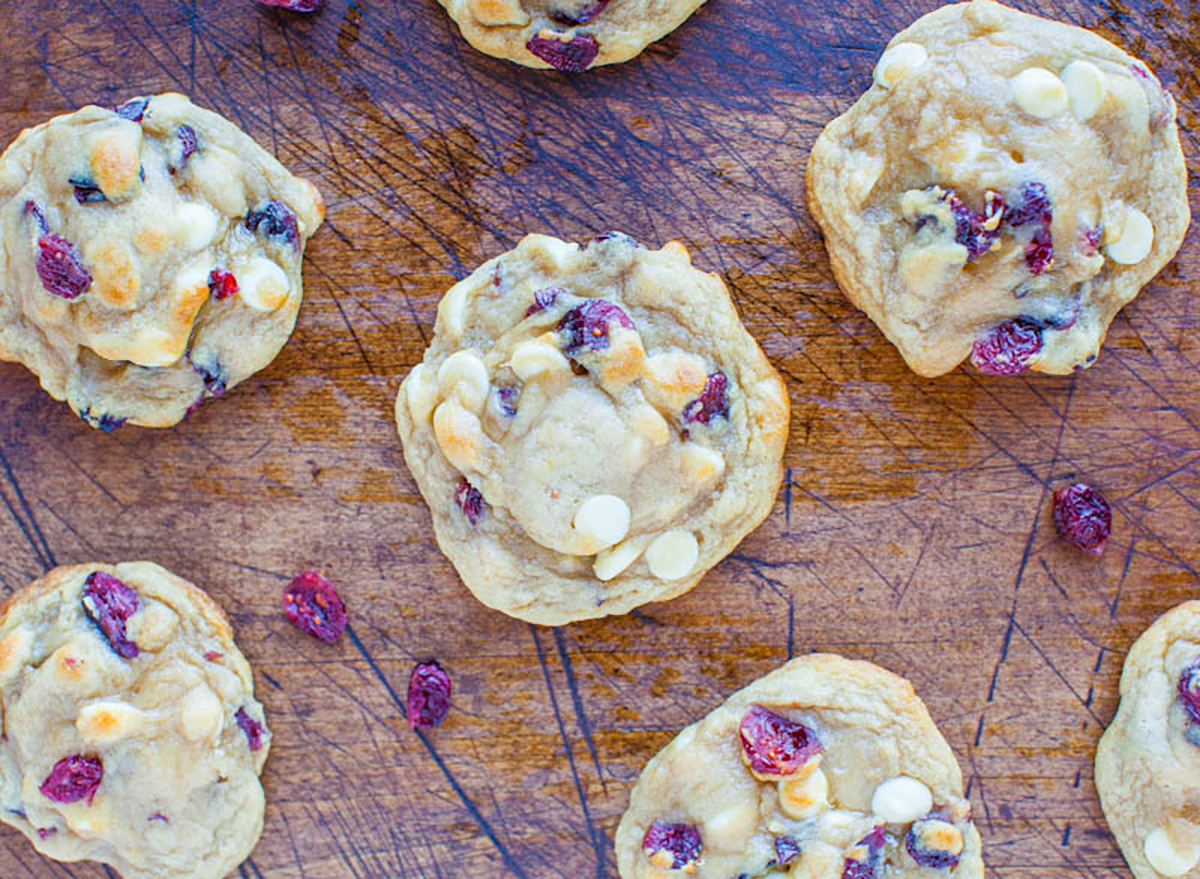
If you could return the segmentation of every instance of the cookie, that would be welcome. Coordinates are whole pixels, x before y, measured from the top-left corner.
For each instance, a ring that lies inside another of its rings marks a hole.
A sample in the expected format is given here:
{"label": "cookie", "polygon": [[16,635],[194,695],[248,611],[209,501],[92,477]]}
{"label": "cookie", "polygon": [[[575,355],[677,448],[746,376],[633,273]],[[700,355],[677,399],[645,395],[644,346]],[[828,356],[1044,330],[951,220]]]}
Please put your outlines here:
{"label": "cookie", "polygon": [[722,280],[693,268],[687,250],[676,242],[650,251],[623,234],[611,233],[580,246],[543,235],[529,235],[513,250],[486,263],[444,295],[425,359],[405,378],[396,400],[396,417],[406,462],[430,508],[437,540],[470,590],[487,605],[524,620],[551,625],[627,612],[636,606],[686,593],[768,514],[780,483],[790,408],[783,383],[741,322]]}
{"label": "cookie", "polygon": [[114,110],[90,106],[24,131],[0,158],[0,359],[18,361],[37,374],[44,389],[94,426],[108,431],[125,423],[162,428],[177,423],[208,397],[218,396],[270,363],[290,336],[302,301],[301,264],[304,245],[323,220],[325,206],[314,186],[294,176],[230,122],[174,93],[133,100]]}
{"label": "cookie", "polygon": [[10,597],[0,610],[0,700],[3,735],[0,739],[0,820],[22,831],[42,854],[59,861],[95,860],[111,865],[126,879],[222,879],[248,856],[262,832],[265,796],[259,779],[271,741],[261,706],[254,698],[251,669],[234,643],[232,630],[222,610],[200,589],[154,564],[136,563],[60,567]]}
{"label": "cookie", "polygon": [[1137,639],[1126,656],[1120,680],[1120,701],[1117,713],[1100,740],[1095,761],[1095,783],[1107,821],[1136,879],[1154,879],[1161,876],[1200,876],[1200,601],[1189,601],[1163,614]]}
{"label": "cookie", "polygon": [[645,766],[616,833],[615,847],[621,879],[660,879],[688,875],[703,879],[745,876],[802,879],[983,879],[981,843],[964,796],[961,772],[953,754],[908,681],[873,664],[828,654],[814,654],[793,660],[736,693],[701,721],[686,728]]}
{"label": "cookie", "polygon": [[875,68],[873,84],[857,103],[823,130],[812,151],[806,177],[809,208],[823,231],[836,278],[849,299],[875,322],[916,373],[930,377],[946,373],[968,357],[982,373],[1011,376],[1027,369],[1062,375],[1092,364],[1114,315],[1176,254],[1189,222],[1185,168],[1177,131],[1175,102],[1145,65],[1092,32],[1010,9],[991,0],[975,0],[934,10],[894,37]]}
{"label": "cookie", "polygon": [[645,47],[672,32],[703,4],[704,0],[440,0],[468,42],[479,51],[533,68],[552,68],[565,72],[575,73],[597,66],[626,61],[640,54]]}

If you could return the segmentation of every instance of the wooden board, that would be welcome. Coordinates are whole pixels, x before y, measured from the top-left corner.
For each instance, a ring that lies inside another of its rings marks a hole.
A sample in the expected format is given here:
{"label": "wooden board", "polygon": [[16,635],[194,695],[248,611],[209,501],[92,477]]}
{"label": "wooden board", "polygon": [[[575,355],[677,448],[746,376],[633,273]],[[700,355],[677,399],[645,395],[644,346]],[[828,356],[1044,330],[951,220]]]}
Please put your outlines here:
{"label": "wooden board", "polygon": [[[911,374],[873,325],[840,296],[803,197],[803,167],[818,130],[866,87],[882,45],[935,1],[828,3],[712,0],[689,23],[634,62],[573,78],[526,70],[471,51],[433,0],[337,0],[310,18],[259,9],[248,0],[54,0],[0,6],[0,139],[80,105],[175,89],[230,117],[326,194],[330,220],[309,246],[305,305],[294,339],[270,368],[175,430],[94,432],[43,393],[23,367],[0,365],[0,585],[7,594],[57,563],[151,558],[204,586],[230,611],[277,737],[265,777],[269,803],[264,837],[240,876],[270,879],[381,879],[385,877],[616,877],[611,840],[638,770],[676,731],[791,655],[823,649],[872,660],[910,677],[961,760],[993,877],[1129,876],[1103,821],[1091,778],[1095,742],[1115,710],[1119,669],[1130,642],[1159,613],[1197,594],[1200,436],[1200,304],[1190,288],[1200,263],[1196,233],[1156,283],[1118,317],[1096,368],[1067,378],[990,379],[963,369],[933,382]],[[541,630],[486,610],[469,596],[432,540],[429,514],[403,464],[390,412],[397,387],[428,342],[440,293],[478,264],[534,230],[581,238],[616,227],[655,245],[677,237],[730,282],[747,324],[787,379],[794,408],[786,485],[769,520],[687,597],[622,618]],[[1196,162],[1200,82],[1200,12],[1192,0],[1021,0],[1022,8],[1087,25],[1147,60],[1177,96],[1188,160]],[[354,620],[349,637],[325,647],[295,631],[280,612],[280,586],[302,567],[319,567],[342,586]],[[1115,538],[1099,560],[1057,543],[1049,514],[1052,489],[1078,476],[1101,486],[1115,508]],[[455,710],[442,728],[415,734],[402,717],[403,692],[414,661],[437,656],[455,676]],[[0,877],[102,877],[97,865],[54,866],[7,829],[0,833]]]}

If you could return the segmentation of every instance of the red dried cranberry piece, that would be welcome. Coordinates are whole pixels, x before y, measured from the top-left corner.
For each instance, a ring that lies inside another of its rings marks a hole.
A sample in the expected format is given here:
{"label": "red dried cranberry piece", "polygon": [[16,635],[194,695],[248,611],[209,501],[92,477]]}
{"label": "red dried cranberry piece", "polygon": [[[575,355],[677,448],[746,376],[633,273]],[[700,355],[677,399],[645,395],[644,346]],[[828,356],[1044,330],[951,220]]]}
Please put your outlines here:
{"label": "red dried cranberry piece", "polygon": [[609,325],[615,321],[622,327],[633,329],[634,325],[626,313],[619,307],[603,299],[592,299],[568,311],[557,325],[557,330],[566,335],[565,353],[570,354],[585,346],[594,351],[609,348]]}
{"label": "red dried cranberry piece", "polygon": [[332,643],[341,635],[347,625],[347,615],[344,605],[334,585],[319,573],[311,570],[298,574],[285,589],[283,595],[284,609],[291,622],[311,636],[327,643]]}
{"label": "red dried cranberry piece", "polygon": [[587,4],[580,10],[576,12],[568,12],[560,9],[552,11],[548,16],[557,23],[569,26],[577,26],[585,24],[604,10],[611,0],[595,0]]}
{"label": "red dried cranberry piece", "polygon": [[781,776],[793,774],[805,765],[811,758],[823,749],[814,732],[802,724],[790,720],[755,704],[746,712],[741,721],[739,728],[744,758],[754,773],[769,776]]}
{"label": "red dried cranberry piece", "polygon": [[486,505],[482,493],[465,478],[462,478],[455,489],[455,501],[472,526],[476,525],[484,513]]}
{"label": "red dried cranberry piece", "polygon": [[700,397],[688,403],[683,410],[683,423],[699,422],[706,425],[715,417],[728,418],[730,407],[727,396],[728,380],[722,372],[718,371],[709,375]]}
{"label": "red dried cranberry piece", "polygon": [[516,416],[517,410],[515,403],[518,397],[518,392],[517,388],[510,386],[505,386],[497,389],[497,393],[500,400],[501,410],[505,416],[511,418]]}
{"label": "red dried cranberry piece", "polygon": [[116,653],[126,659],[135,658],[140,653],[136,644],[126,638],[126,621],[141,608],[141,604],[136,591],[114,576],[101,571],[95,571],[88,576],[83,594],[82,602],[85,612],[101,630]]}
{"label": "red dried cranberry piece", "polygon": [[289,11],[304,12],[311,12],[319,10],[324,4],[325,0],[256,0],[260,5],[284,9]]}
{"label": "red dried cranberry piece", "polygon": [[568,293],[567,289],[560,287],[551,287],[537,291],[534,296],[534,301],[527,310],[525,316],[528,317],[532,315],[543,311],[552,307],[556,301],[559,295],[564,295]]}
{"label": "red dried cranberry piece", "polygon": [[96,203],[105,201],[106,197],[101,189],[92,180],[73,178],[69,178],[69,182],[74,188],[74,199],[80,204]]}
{"label": "red dried cranberry piece", "polygon": [[411,675],[407,695],[407,720],[413,728],[425,728],[436,727],[444,721],[449,712],[451,703],[452,682],[446,671],[434,660],[430,659],[415,666]]}
{"label": "red dried cranberry piece", "polygon": [[1100,554],[1111,533],[1112,519],[1111,509],[1101,494],[1093,488],[1083,483],[1077,483],[1055,491],[1053,502],[1053,515],[1056,528],[1060,536],[1074,546],[1094,554]]}
{"label": "red dried cranberry piece", "polygon": [[249,212],[244,221],[247,228],[255,232],[260,232],[268,237],[280,239],[298,249],[299,245],[298,221],[296,215],[288,206],[277,200],[271,200],[260,210]]}
{"label": "red dried cranberry piece", "polygon": [[870,834],[862,839],[845,859],[844,864],[842,879],[877,879],[877,869],[880,865],[882,853],[887,841],[887,837],[884,825],[875,827]]}
{"label": "red dried cranberry piece", "polygon": [[127,120],[140,123],[149,104],[149,99],[141,98],[135,98],[115,108],[114,112],[120,117]]}
{"label": "red dried cranberry piece", "polygon": [[90,806],[102,781],[104,772],[101,758],[93,755],[77,755],[60,759],[40,787],[40,792],[49,799],[59,804],[69,804],[85,799]]}
{"label": "red dried cranberry piece", "polygon": [[92,427],[100,430],[106,433],[110,433],[119,428],[123,427],[129,420],[125,417],[121,417],[106,413],[97,416],[92,413],[90,408],[79,412],[79,416]]}
{"label": "red dried cranberry piece", "polygon": [[1080,250],[1083,255],[1089,257],[1097,254],[1103,233],[1102,226],[1098,224],[1094,227],[1085,227],[1081,233],[1080,238]]}
{"label": "red dried cranberry piece", "polygon": [[184,124],[177,127],[174,132],[178,142],[178,156],[173,155],[172,162],[168,165],[169,174],[174,175],[185,168],[192,155],[198,152],[198,140],[194,129],[190,126]]}
{"label": "red dried cranberry piece", "polygon": [[1026,264],[1032,274],[1036,276],[1042,274],[1052,265],[1054,252],[1052,234],[1048,228],[1043,228],[1035,231],[1030,241],[1026,246],[1024,256]]}
{"label": "red dried cranberry piece", "polygon": [[214,651],[208,651],[204,654],[204,658],[208,661],[212,662],[219,661],[223,656],[222,652]]}
{"label": "red dried cranberry piece", "polygon": [[952,839],[961,841],[961,836],[952,823],[935,817],[928,817],[917,821],[910,828],[905,838],[905,847],[912,858],[921,866],[934,869],[950,869],[958,865],[960,854],[946,847]]}
{"label": "red dried cranberry piece", "polygon": [[979,371],[989,375],[1008,376],[1020,374],[1028,368],[1029,362],[1043,347],[1042,327],[1031,319],[1019,317],[1003,323],[977,338],[973,346],[971,361]]}
{"label": "red dried cranberry piece", "polygon": [[999,237],[999,215],[1003,212],[1005,204],[1001,196],[991,192],[985,200],[985,213],[977,213],[960,200],[952,191],[947,197],[956,223],[955,241],[968,249],[968,260],[972,260],[989,252]]}
{"label": "red dried cranberry piece", "polygon": [[233,273],[220,267],[212,269],[208,277],[208,286],[210,294],[217,300],[223,300],[231,297],[237,293],[239,289],[238,283]]}
{"label": "red dried cranberry piece", "polygon": [[671,824],[658,819],[647,830],[643,838],[642,847],[652,863],[663,869],[685,870],[699,861],[702,850],[701,836],[695,827],[682,823]]}
{"label": "red dried cranberry piece", "polygon": [[787,865],[802,853],[802,847],[794,838],[783,836],[775,837],[774,844],[777,863],[780,865]]}
{"label": "red dried cranberry piece", "polygon": [[262,736],[265,730],[264,726],[249,715],[243,706],[235,714],[235,721],[247,737],[249,749],[253,752],[262,749]]}
{"label": "red dried cranberry piece", "polygon": [[92,283],[92,277],[83,266],[82,258],[72,243],[57,234],[49,233],[42,235],[38,241],[39,253],[36,263],[36,269],[39,277],[48,293],[72,300],[85,293]]}
{"label": "red dried cranberry piece", "polygon": [[527,49],[534,55],[560,72],[577,73],[586,70],[599,54],[599,44],[591,34],[576,34],[568,42],[553,36],[543,36],[543,32],[534,35],[527,43]]}
{"label": "red dried cranberry piece", "polygon": [[[216,397],[220,396],[228,389],[228,378],[223,368],[218,364],[214,364],[211,368],[197,363],[191,359],[191,351],[189,350],[186,355],[191,362],[194,370],[202,377],[207,394]],[[211,289],[211,275],[210,277],[210,291]]]}
{"label": "red dried cranberry piece", "polygon": [[1018,202],[1005,214],[1005,220],[1010,226],[1015,228],[1032,223],[1047,227],[1051,224],[1053,215],[1050,197],[1044,184],[1034,181],[1023,184]]}
{"label": "red dried cranberry piece", "polygon": [[49,828],[37,828],[37,834],[40,840],[44,840],[53,835],[55,835],[58,831],[56,827],[51,827]]}
{"label": "red dried cranberry piece", "polygon": [[147,821],[153,823],[170,824],[169,820],[166,816],[159,812],[156,812],[148,817]]}
{"label": "red dried cranberry piece", "polygon": [[24,214],[33,216],[40,230],[43,235],[49,232],[49,226],[44,214],[38,205],[32,200],[26,200],[24,207]]}
{"label": "red dried cranberry piece", "polygon": [[1182,672],[1177,685],[1180,700],[1191,719],[1193,723],[1200,723],[1200,658],[1197,658]]}

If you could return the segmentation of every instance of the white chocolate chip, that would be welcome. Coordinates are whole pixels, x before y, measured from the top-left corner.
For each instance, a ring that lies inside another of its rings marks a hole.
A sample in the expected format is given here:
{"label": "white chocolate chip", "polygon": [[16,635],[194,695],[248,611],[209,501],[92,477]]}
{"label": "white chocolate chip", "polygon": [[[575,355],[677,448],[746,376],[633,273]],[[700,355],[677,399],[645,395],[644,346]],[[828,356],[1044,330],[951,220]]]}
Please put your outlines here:
{"label": "white chocolate chip", "polygon": [[203,741],[213,739],[219,732],[222,725],[222,709],[220,701],[214,692],[205,685],[201,684],[190,691],[184,698],[180,711],[180,723],[184,736],[191,741]]}
{"label": "white chocolate chip", "polygon": [[1096,65],[1088,61],[1078,60],[1068,65],[1062,72],[1061,77],[1068,93],[1071,110],[1078,120],[1085,121],[1089,119],[1099,110],[1107,93],[1104,74]]}
{"label": "white chocolate chip", "polygon": [[169,642],[179,622],[179,616],[169,607],[161,602],[153,601],[144,604],[142,608],[129,619],[127,635],[129,639],[138,645],[141,650],[158,651]]}
{"label": "white chocolate chip", "polygon": [[628,531],[630,520],[630,510],[625,501],[613,495],[597,495],[590,498],[582,504],[575,514],[573,524],[578,533],[593,542],[597,550],[605,549],[621,541]]}
{"label": "white chocolate chip", "polygon": [[928,58],[928,52],[922,45],[909,42],[901,42],[887,49],[880,58],[874,70],[874,82],[885,88],[893,87],[910,71],[924,64]]}
{"label": "white chocolate chip", "polygon": [[441,366],[438,373],[438,381],[439,393],[447,399],[452,393],[456,393],[466,409],[479,413],[486,402],[490,383],[487,368],[477,353],[471,349],[455,352]]}
{"label": "white chocolate chip", "polygon": [[34,641],[34,635],[31,629],[25,625],[19,625],[0,641],[0,688],[10,681],[27,663]]}
{"label": "white chocolate chip", "polygon": [[287,300],[290,290],[290,282],[286,273],[277,263],[262,257],[256,257],[250,264],[248,268],[238,273],[238,295],[244,303],[254,310],[262,312],[272,312],[278,310]]}
{"label": "white chocolate chip", "polygon": [[145,714],[135,707],[119,701],[103,701],[84,706],[80,711],[76,721],[76,727],[80,735],[86,743],[96,745],[113,743],[136,733],[142,725]]}
{"label": "white chocolate chip", "polygon": [[213,241],[216,236],[218,225],[218,215],[212,208],[200,202],[184,202],[175,209],[175,219],[179,233],[179,238],[182,248],[190,253],[206,249]]}
{"label": "white chocolate chip", "polygon": [[1067,89],[1062,80],[1052,72],[1043,68],[1033,67],[1023,71],[1011,80],[1015,104],[1025,113],[1039,119],[1050,119],[1062,114],[1068,109],[1069,103]]}
{"label": "white chocolate chip", "polygon": [[1144,213],[1135,208],[1127,208],[1123,228],[1120,238],[1105,245],[1108,258],[1119,264],[1132,265],[1139,263],[1148,256],[1153,246],[1154,230],[1152,222]]}
{"label": "white chocolate chip", "polygon": [[672,530],[661,535],[650,545],[646,552],[646,560],[653,575],[661,580],[672,580],[681,578],[692,572],[698,557],[698,541],[691,532],[682,530]]}
{"label": "white chocolate chip", "polygon": [[477,469],[480,464],[485,441],[481,423],[476,415],[468,411],[454,398],[440,403],[433,415],[433,423],[435,438],[446,457],[455,468],[463,472]]}
{"label": "white chocolate chip", "polygon": [[933,799],[929,788],[919,780],[906,776],[898,776],[885,780],[876,787],[871,802],[872,811],[886,822],[901,824],[910,823],[928,814],[933,807]]}
{"label": "white chocolate chip", "polygon": [[756,802],[730,806],[703,822],[702,835],[706,847],[718,851],[741,851],[754,833],[758,818]]}
{"label": "white chocolate chip", "polygon": [[789,817],[800,820],[813,816],[828,806],[828,778],[819,767],[805,777],[792,776],[778,782],[778,796],[781,810]]}
{"label": "white chocolate chip", "polygon": [[406,389],[405,397],[410,415],[416,425],[424,425],[428,424],[434,408],[437,404],[437,389],[432,376],[427,374],[424,364],[417,364],[403,384]]}
{"label": "white chocolate chip", "polygon": [[524,382],[535,376],[544,373],[567,373],[570,369],[568,361],[557,348],[543,341],[535,340],[520,345],[516,347],[507,365]]}
{"label": "white chocolate chip", "polygon": [[1159,827],[1151,832],[1145,839],[1143,851],[1146,859],[1154,870],[1164,876],[1180,876],[1190,871],[1200,859],[1200,849],[1184,853],[1180,852],[1173,844],[1170,836],[1165,827]]}
{"label": "white chocolate chip", "polygon": [[469,291],[469,278],[454,285],[443,297],[438,306],[438,318],[444,325],[451,341],[457,341],[461,336],[464,330],[466,307]]}
{"label": "white chocolate chip", "polygon": [[695,486],[706,487],[716,482],[725,471],[725,459],[717,452],[692,442],[686,442],[680,452],[681,460],[686,478]]}
{"label": "white chocolate chip", "polygon": [[643,539],[629,539],[596,554],[593,566],[594,572],[598,579],[606,582],[611,580],[624,571],[640,557],[646,549],[647,541]]}

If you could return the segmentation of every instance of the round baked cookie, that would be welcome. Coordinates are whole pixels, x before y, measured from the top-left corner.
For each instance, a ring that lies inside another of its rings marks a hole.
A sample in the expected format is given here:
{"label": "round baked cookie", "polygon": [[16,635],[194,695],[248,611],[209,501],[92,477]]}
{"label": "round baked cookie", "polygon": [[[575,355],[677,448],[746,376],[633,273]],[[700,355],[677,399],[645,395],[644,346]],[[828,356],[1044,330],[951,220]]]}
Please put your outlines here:
{"label": "round baked cookie", "polygon": [[980,372],[1010,376],[1028,369],[1063,375],[1092,364],[1114,315],[1176,254],[1189,222],[1185,167],[1177,132],[1175,102],[1145,65],[1092,32],[1016,11],[991,0],[974,0],[937,9],[894,37],[875,68],[874,83],[857,103],[823,130],[812,151],[806,177],[809,208],[824,232],[835,276],[847,297],[876,323],[916,373],[932,377],[948,372],[969,355]]}
{"label": "round baked cookie", "polygon": [[232,629],[220,608],[198,588],[152,563],[135,562],[115,565],[95,564],[58,568],[10,597],[0,609],[0,701],[3,735],[0,739],[0,819],[24,833],[41,853],[59,861],[96,860],[113,866],[125,879],[221,879],[247,857],[261,834],[265,797],[259,778],[271,743],[261,706],[254,698],[251,669],[234,643]]}
{"label": "round baked cookie", "polygon": [[302,299],[301,262],[305,243],[322,222],[325,208],[316,187],[294,176],[232,123],[174,93],[132,100],[114,110],[90,106],[24,131],[0,158],[0,359],[20,361],[39,376],[43,388],[94,426],[108,431],[127,422],[159,428],[177,423],[206,398],[219,395],[270,363],[291,335]]}
{"label": "round baked cookie", "polygon": [[533,68],[553,68],[565,72],[580,72],[591,67],[626,61],[640,54],[645,47],[672,32],[703,4],[704,0],[440,0],[469,43],[479,51]]}
{"label": "round baked cookie", "polygon": [[680,732],[643,770],[616,833],[615,847],[621,879],[660,879],[688,875],[701,879],[729,879],[737,876],[812,879],[983,879],[980,836],[972,822],[958,762],[908,681],[873,664],[828,654],[813,654],[793,660],[736,693],[705,718]]}
{"label": "round baked cookie", "polygon": [[622,234],[610,232],[582,246],[542,235],[529,235],[513,250],[489,261],[447,292],[439,305],[434,340],[397,395],[396,417],[406,461],[431,509],[437,540],[470,590],[485,604],[520,619],[550,625],[626,612],[643,603],[675,597],[689,590],[767,516],[780,483],[790,408],[783,383],[743,325],[720,277],[693,269],[686,248],[674,242],[655,252]]}
{"label": "round baked cookie", "polygon": [[1188,601],[1160,616],[1135,642],[1126,657],[1120,680],[1120,701],[1117,713],[1101,738],[1095,759],[1095,781],[1106,819],[1133,874],[1139,879],[1173,876],[1200,877],[1200,601]]}

